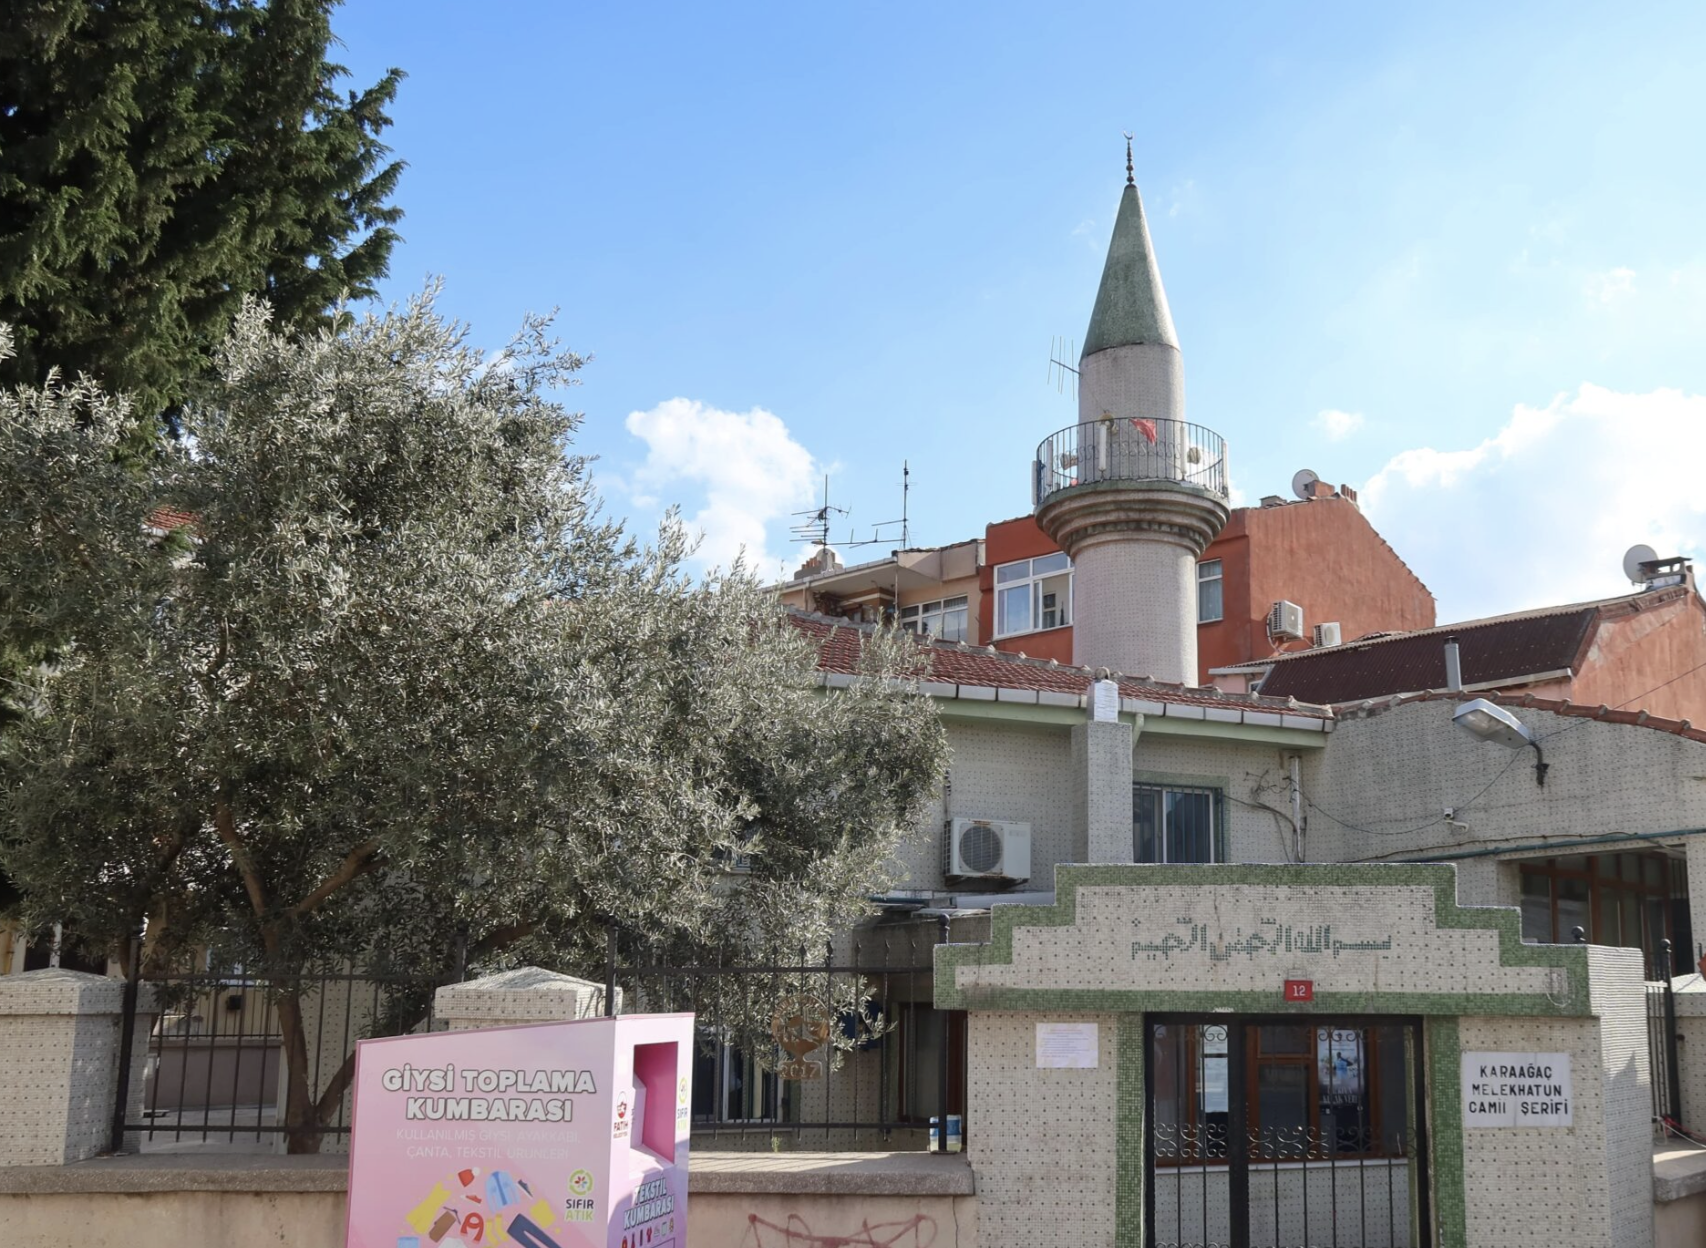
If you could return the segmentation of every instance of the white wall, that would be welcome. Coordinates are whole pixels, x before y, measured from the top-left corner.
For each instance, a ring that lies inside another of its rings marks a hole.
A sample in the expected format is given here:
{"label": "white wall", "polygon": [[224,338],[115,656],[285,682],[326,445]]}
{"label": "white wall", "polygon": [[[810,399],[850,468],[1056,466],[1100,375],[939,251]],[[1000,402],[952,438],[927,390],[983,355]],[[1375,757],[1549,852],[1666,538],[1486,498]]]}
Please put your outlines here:
{"label": "white wall", "polygon": [[950,753],[947,792],[896,857],[903,876],[894,887],[914,890],[943,888],[942,851],[944,820],[950,816],[1022,821],[1031,824],[1032,879],[1038,888],[1051,888],[1055,863],[1075,861],[1072,822],[1070,729],[1065,726],[1013,724],[999,722],[949,720],[946,724]]}
{"label": "white wall", "polygon": [[1287,762],[1290,751],[1274,746],[1215,740],[1211,738],[1185,738],[1140,734],[1134,749],[1134,779],[1141,784],[1145,775],[1173,777],[1182,780],[1198,777],[1201,784],[1226,786],[1228,860],[1234,862],[1283,864],[1293,862]]}

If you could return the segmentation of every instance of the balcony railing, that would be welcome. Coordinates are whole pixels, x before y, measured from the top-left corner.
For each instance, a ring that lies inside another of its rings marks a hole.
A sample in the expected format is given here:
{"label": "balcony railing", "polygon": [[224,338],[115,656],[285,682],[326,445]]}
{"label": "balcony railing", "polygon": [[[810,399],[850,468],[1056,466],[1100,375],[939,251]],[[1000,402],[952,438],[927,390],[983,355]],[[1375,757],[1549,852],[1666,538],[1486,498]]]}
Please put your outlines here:
{"label": "balcony railing", "polygon": [[1053,433],[1039,445],[1033,469],[1033,502],[1040,506],[1056,493],[1077,486],[1101,483],[1175,482],[1199,488],[1224,500],[1229,496],[1224,438],[1206,427],[1172,419],[1136,419],[1120,417],[1081,423]]}

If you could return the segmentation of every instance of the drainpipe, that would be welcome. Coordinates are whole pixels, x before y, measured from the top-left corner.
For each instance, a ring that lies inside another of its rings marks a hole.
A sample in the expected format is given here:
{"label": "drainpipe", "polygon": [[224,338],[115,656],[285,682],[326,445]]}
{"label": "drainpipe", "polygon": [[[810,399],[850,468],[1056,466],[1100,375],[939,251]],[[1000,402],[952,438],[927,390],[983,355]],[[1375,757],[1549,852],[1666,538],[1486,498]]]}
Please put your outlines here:
{"label": "drainpipe", "polygon": [[1447,638],[1444,647],[1444,659],[1446,679],[1446,690],[1454,692],[1462,691],[1462,678],[1459,651],[1458,639],[1453,636]]}
{"label": "drainpipe", "polygon": [[1288,763],[1291,812],[1294,840],[1294,858],[1299,863],[1303,863],[1303,831],[1302,796],[1300,778],[1300,756],[1294,753],[1289,756]]}

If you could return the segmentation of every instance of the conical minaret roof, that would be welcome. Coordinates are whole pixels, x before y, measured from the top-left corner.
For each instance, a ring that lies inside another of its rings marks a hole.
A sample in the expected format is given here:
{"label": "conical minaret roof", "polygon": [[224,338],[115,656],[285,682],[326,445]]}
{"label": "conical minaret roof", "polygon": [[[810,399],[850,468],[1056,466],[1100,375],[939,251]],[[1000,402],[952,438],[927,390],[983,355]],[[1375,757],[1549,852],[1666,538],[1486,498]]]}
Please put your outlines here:
{"label": "conical minaret roof", "polygon": [[1133,345],[1161,345],[1179,349],[1179,345],[1152,246],[1141,198],[1135,185],[1129,181],[1123,191],[1097,296],[1080,358],[1114,347]]}

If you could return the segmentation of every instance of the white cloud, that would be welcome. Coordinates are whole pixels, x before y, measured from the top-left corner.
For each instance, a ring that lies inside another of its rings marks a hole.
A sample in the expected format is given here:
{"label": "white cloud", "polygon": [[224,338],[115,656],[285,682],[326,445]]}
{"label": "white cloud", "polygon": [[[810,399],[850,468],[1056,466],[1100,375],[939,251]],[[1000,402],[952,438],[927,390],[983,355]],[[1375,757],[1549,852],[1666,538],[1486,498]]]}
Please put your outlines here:
{"label": "white cloud", "polygon": [[1706,459],[1706,397],[1667,389],[1628,395],[1585,383],[1574,396],[1561,395],[1545,408],[1518,407],[1495,435],[1468,449],[1417,448],[1397,454],[1370,480],[1360,495],[1373,523],[1437,596],[1441,622],[1613,595],[1629,590],[1620,570],[1622,553],[1637,541],[1652,545],[1661,555],[1696,554],[1706,547],[1706,477],[1698,469]]}
{"label": "white cloud", "polygon": [[1170,188],[1168,212],[1169,217],[1176,218],[1195,210],[1198,205],[1199,197],[1197,185],[1192,178],[1176,183]]}
{"label": "white cloud", "polygon": [[1590,302],[1608,306],[1615,306],[1626,301],[1635,294],[1635,271],[1626,267],[1618,267],[1605,272],[1591,275],[1584,287],[1584,294]]}
{"label": "white cloud", "polygon": [[1313,420],[1313,425],[1331,441],[1341,441],[1359,430],[1364,424],[1363,414],[1333,409],[1322,409]]}
{"label": "white cloud", "polygon": [[[637,507],[658,507],[661,502],[680,504],[689,534],[703,534],[696,558],[703,568],[727,566],[743,551],[748,564],[764,577],[775,571],[776,561],[767,548],[767,530],[773,522],[810,504],[819,469],[808,451],[794,439],[780,417],[759,407],[743,413],[724,411],[691,399],[673,398],[647,411],[630,412],[625,423],[629,432],[647,444],[647,459],[622,485]],[[696,511],[690,494],[701,500]]]}

